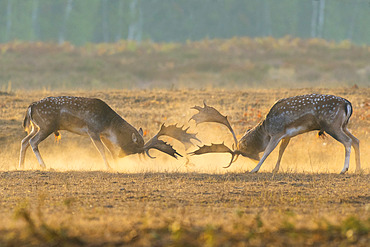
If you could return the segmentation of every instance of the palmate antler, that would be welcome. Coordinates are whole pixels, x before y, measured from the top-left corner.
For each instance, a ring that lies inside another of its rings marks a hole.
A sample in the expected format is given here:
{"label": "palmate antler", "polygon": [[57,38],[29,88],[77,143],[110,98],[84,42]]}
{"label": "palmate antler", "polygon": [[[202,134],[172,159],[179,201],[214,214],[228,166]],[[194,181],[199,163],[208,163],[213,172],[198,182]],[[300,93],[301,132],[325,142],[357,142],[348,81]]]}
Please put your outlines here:
{"label": "palmate antler", "polygon": [[193,144],[191,141],[191,139],[193,139],[199,142],[201,142],[196,136],[196,134],[190,133],[187,132],[190,127],[183,129],[184,126],[178,127],[176,126],[178,125],[169,125],[167,128],[163,123],[161,127],[161,128],[157,135],[158,137],[164,135],[171,137],[181,142],[185,147],[185,149],[187,149],[194,145]]}
{"label": "palmate antler", "polygon": [[[192,119],[196,122],[197,125],[201,123],[210,122],[214,122],[219,123],[225,125],[229,129],[232,134],[234,139],[235,147],[237,147],[238,142],[235,133],[232,128],[227,118],[227,116],[223,116],[219,111],[212,107],[208,106],[204,102],[204,107],[196,106],[192,108],[198,110],[199,112],[191,117],[189,121]],[[199,146],[198,150],[190,153],[192,155],[197,155],[209,153],[229,153],[232,155],[231,160],[228,166],[223,168],[227,168],[231,166],[231,164],[237,160],[238,156],[242,154],[242,152],[238,150],[234,150],[234,151],[229,148],[223,143],[221,144],[212,144],[209,146],[205,145],[201,147]]]}
{"label": "palmate antler", "polygon": [[198,148],[196,151],[189,153],[192,155],[199,155],[209,153],[230,153],[232,156],[231,160],[228,166],[227,166],[223,168],[227,168],[230,167],[232,163],[236,161],[238,157],[241,153],[238,150],[234,151],[230,150],[223,142],[222,144],[212,144],[209,146],[205,145],[201,147],[199,145]]}
{"label": "palmate antler", "polygon": [[219,123],[224,125],[229,129],[232,134],[234,139],[235,145],[236,147],[238,142],[235,134],[227,118],[227,116],[223,116],[219,111],[212,107],[206,105],[205,101],[204,103],[204,107],[196,106],[192,107],[192,109],[195,109],[199,111],[197,114],[193,115],[189,121],[192,119],[195,120],[195,121],[197,125],[201,123],[208,122],[214,122]]}
{"label": "palmate antler", "polygon": [[159,139],[160,136],[168,136],[178,140],[179,141],[184,144],[185,148],[187,149],[194,144],[191,142],[191,138],[192,139],[196,140],[200,142],[200,141],[196,136],[196,134],[190,133],[186,133],[189,128],[183,129],[183,125],[182,127],[178,127],[175,125],[170,125],[166,127],[163,123],[161,127],[161,128],[157,134],[147,142],[144,146],[144,150],[148,156],[148,157],[153,158],[149,153],[149,150],[153,148],[168,154],[176,158],[178,157],[175,155],[182,157],[171,145]]}

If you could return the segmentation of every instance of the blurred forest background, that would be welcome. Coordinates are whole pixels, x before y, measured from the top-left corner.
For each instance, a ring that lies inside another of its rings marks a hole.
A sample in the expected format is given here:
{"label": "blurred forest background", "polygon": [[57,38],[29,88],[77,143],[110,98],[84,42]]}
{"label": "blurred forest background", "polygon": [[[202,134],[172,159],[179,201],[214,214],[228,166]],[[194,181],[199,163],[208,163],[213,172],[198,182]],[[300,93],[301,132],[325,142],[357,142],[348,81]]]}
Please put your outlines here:
{"label": "blurred forest background", "polygon": [[195,40],[219,38],[225,39],[239,36],[258,37],[270,36],[278,38],[288,35],[303,38],[311,38],[318,37],[334,41],[349,40],[358,44],[370,44],[370,2],[365,0],[200,0],[65,0],[0,0],[0,42],[7,42],[15,39],[33,41],[52,41],[60,43],[68,41],[76,45],[82,45],[88,42],[115,42],[122,39],[135,40],[151,40],[155,42],[183,42],[189,40]]}
{"label": "blurred forest background", "polygon": [[81,88],[85,89],[120,88],[243,87],[265,87],[350,86],[369,86],[370,76],[370,1],[364,0],[177,0],[0,0],[0,90],[4,91],[16,88],[53,89]]}

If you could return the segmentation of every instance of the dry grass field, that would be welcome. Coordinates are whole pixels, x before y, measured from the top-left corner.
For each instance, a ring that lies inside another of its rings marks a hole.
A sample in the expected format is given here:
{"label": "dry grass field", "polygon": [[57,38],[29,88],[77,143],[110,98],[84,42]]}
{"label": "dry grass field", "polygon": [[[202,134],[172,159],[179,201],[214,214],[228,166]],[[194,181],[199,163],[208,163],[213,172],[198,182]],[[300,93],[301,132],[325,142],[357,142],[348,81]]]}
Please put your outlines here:
{"label": "dry grass field", "polygon": [[320,39],[301,39],[287,36],[279,39],[275,39],[271,37],[258,38],[250,38],[246,37],[223,40],[214,39],[180,43],[154,43],[149,41],[139,42],[124,40],[114,43],[87,44],[83,46],[74,46],[68,43],[60,45],[52,43],[14,41],[0,45],[0,90],[7,90],[9,81],[12,88],[21,89],[42,89],[63,90],[70,89],[103,90],[107,88],[122,89],[152,89],[161,88],[172,89],[213,87],[230,89],[269,88],[336,87],[340,85],[351,86],[355,84],[365,87],[369,86],[370,74],[370,47],[351,44],[348,40],[337,43]]}
{"label": "dry grass field", "polygon": [[[370,88],[308,88],[304,89],[202,90],[150,90],[60,91],[16,91],[12,93],[0,93],[0,246],[81,246],[311,246],[369,246],[370,240]],[[190,107],[206,102],[228,116],[239,138],[250,127],[262,120],[274,102],[278,99],[305,93],[327,93],[344,97],[352,102],[355,111],[348,126],[352,133],[360,139],[362,174],[354,174],[354,152],[352,152],[349,172],[344,175],[339,175],[344,163],[344,146],[330,137],[324,139],[317,138],[314,132],[295,137],[287,148],[278,174],[271,173],[277,158],[277,149],[270,155],[257,175],[246,173],[256,165],[253,161],[242,157],[228,169],[223,169],[231,157],[221,154],[209,154],[197,157],[184,155],[197,147],[186,150],[180,142],[167,139],[184,157],[177,160],[155,151],[150,151],[157,159],[141,159],[136,155],[120,159],[117,163],[111,162],[114,172],[106,172],[100,156],[88,138],[61,131],[62,139],[58,145],[52,136],[39,145],[48,169],[41,172],[36,159],[30,148],[27,153],[25,171],[16,170],[21,139],[26,135],[21,126],[27,106],[32,102],[47,96],[70,95],[101,98],[136,128],[142,127],[148,139],[156,133],[162,123],[185,125],[205,144],[223,142],[230,147],[233,139],[225,127],[215,124],[201,124],[197,126],[189,119],[196,111]]]}

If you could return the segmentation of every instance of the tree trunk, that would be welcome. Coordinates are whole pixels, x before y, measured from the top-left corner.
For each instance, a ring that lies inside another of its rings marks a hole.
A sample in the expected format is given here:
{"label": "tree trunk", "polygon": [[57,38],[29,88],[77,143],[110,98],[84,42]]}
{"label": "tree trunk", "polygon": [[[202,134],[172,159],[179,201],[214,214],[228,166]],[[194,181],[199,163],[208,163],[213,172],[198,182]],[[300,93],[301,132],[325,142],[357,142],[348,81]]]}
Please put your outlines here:
{"label": "tree trunk", "polygon": [[123,1],[119,1],[118,8],[118,23],[117,27],[118,31],[117,29],[116,41],[118,41],[122,39],[122,35],[123,23],[124,22],[123,17]]}
{"label": "tree trunk", "polygon": [[128,40],[135,40],[139,42],[140,42],[142,38],[142,34],[143,18],[142,11],[138,0],[133,0],[130,5],[130,13],[131,19],[128,30]]}
{"label": "tree trunk", "polygon": [[65,14],[63,22],[59,35],[58,43],[61,44],[63,44],[65,42],[65,38],[66,26],[70,13],[72,9],[73,0],[68,0],[67,3],[65,11]]}
{"label": "tree trunk", "polygon": [[311,36],[312,38],[317,37],[317,27],[318,11],[318,0],[312,0],[312,9],[311,26]]}
{"label": "tree trunk", "polygon": [[8,0],[7,8],[6,21],[6,29],[5,38],[5,42],[8,42],[10,40],[11,34],[12,17],[12,0]]}
{"label": "tree trunk", "polygon": [[32,13],[32,21],[33,35],[33,39],[31,40],[35,41],[38,40],[39,36],[39,27],[38,22],[39,4],[39,0],[34,0],[33,8]]}
{"label": "tree trunk", "polygon": [[102,25],[103,41],[105,42],[109,42],[109,30],[108,23],[107,6],[107,0],[102,0]]}
{"label": "tree trunk", "polygon": [[138,27],[136,39],[139,42],[141,42],[142,38],[143,28],[143,16],[142,9],[140,3],[138,5],[139,11],[138,9],[139,14]]}
{"label": "tree trunk", "polygon": [[325,12],[325,0],[320,0],[319,3],[319,8],[318,19],[317,36],[321,38],[323,37],[323,31]]}
{"label": "tree trunk", "polygon": [[355,29],[355,25],[359,11],[359,2],[358,0],[354,3],[354,8],[351,20],[350,21],[350,22],[347,34],[347,39],[351,41],[352,41],[353,37],[354,29]]}
{"label": "tree trunk", "polygon": [[270,36],[272,35],[271,24],[271,17],[270,6],[268,0],[265,0],[263,4],[264,4],[264,14],[263,12],[265,27],[265,34],[266,36]]}

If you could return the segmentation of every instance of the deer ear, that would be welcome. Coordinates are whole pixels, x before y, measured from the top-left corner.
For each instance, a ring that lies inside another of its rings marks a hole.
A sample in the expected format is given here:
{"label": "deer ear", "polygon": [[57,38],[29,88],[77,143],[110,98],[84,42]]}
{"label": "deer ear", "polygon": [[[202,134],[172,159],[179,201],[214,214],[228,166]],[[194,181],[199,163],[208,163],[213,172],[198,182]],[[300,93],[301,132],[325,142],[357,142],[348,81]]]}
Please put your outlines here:
{"label": "deer ear", "polygon": [[141,127],[140,126],[139,133],[142,137],[143,135],[143,131]]}
{"label": "deer ear", "polygon": [[138,143],[136,142],[138,141],[136,136],[135,133],[132,133],[132,140],[134,143]]}

